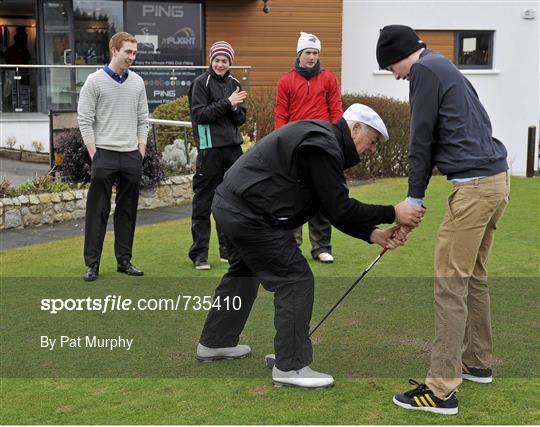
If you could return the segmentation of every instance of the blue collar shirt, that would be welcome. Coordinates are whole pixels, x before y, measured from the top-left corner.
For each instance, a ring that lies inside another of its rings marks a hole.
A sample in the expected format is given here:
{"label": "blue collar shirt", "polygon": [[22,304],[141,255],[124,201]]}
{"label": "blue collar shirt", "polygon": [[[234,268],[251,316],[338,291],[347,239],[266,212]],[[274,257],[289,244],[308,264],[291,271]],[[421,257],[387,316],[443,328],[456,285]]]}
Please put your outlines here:
{"label": "blue collar shirt", "polygon": [[112,79],[121,84],[125,82],[127,80],[129,72],[126,68],[126,71],[121,76],[111,69],[108,65],[104,65],[103,69]]}

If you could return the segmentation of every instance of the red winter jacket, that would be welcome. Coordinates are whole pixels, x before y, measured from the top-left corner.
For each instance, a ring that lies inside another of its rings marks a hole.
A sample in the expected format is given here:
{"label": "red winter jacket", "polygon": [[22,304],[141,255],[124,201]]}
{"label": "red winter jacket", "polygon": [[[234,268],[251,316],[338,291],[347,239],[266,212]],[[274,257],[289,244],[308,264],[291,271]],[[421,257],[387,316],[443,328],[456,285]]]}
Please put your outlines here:
{"label": "red winter jacket", "polygon": [[278,83],[276,103],[274,110],[275,124],[276,129],[290,122],[309,119],[314,120],[323,120],[335,123],[342,117],[343,113],[340,90],[336,77],[330,71],[322,70],[320,73],[308,80],[297,72],[292,70],[281,77]]}

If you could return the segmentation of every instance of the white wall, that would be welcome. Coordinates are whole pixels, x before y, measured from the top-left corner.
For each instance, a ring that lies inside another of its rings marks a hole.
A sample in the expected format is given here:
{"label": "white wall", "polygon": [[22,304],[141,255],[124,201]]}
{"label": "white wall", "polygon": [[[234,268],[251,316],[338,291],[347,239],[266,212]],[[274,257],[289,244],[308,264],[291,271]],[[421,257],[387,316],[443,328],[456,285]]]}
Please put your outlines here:
{"label": "white wall", "polygon": [[[501,140],[507,146],[509,163],[513,174],[524,175],[526,170],[527,135],[529,126],[539,126],[540,113],[539,74],[540,3],[535,1],[379,1],[344,0],[343,21],[342,87],[343,93],[362,92],[374,95],[378,94],[408,100],[408,82],[396,81],[390,73],[379,72],[375,54],[376,45],[380,29],[386,25],[401,24],[424,30],[494,30],[493,70],[483,71],[463,71],[475,87],[483,104],[491,118],[494,136]],[[526,20],[521,17],[523,9],[536,9],[535,20]],[[534,168],[538,168],[538,158],[536,154]]]}
{"label": "white wall", "polygon": [[8,138],[14,138],[16,142],[13,148],[17,149],[21,148],[30,151],[35,151],[34,142],[42,144],[42,152],[49,152],[49,118],[47,114],[35,113],[8,113],[1,116],[0,121],[0,147],[8,147],[7,142]]}

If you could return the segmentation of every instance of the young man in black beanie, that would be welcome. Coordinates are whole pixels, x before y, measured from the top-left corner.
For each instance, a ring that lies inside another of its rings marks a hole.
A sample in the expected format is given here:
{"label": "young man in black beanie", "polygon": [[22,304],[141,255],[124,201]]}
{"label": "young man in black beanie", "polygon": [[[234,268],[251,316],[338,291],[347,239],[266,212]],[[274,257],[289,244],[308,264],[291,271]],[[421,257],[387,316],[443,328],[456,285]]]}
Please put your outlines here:
{"label": "young man in black beanie", "polygon": [[454,183],[443,222],[439,229],[436,243],[434,292],[435,304],[435,339],[432,346],[430,370],[424,384],[409,380],[417,388],[394,396],[393,402],[402,408],[429,411],[444,414],[458,414],[456,391],[463,378],[479,383],[491,383],[492,344],[489,294],[486,265],[493,241],[496,226],[508,202],[509,181],[506,149],[502,143],[493,137],[490,120],[472,85],[452,63],[443,56],[430,50],[409,26],[391,25],[381,29],[376,52],[379,66],[392,72],[396,79],[409,79],[411,118],[409,152],[409,185],[407,202],[421,205],[434,165]]}

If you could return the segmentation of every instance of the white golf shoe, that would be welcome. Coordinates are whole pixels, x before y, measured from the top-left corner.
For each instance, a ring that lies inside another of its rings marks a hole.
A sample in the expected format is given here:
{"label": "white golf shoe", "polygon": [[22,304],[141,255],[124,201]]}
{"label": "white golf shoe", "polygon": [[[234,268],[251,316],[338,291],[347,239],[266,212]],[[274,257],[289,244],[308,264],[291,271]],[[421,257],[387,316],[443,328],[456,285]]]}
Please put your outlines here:
{"label": "white golf shoe", "polygon": [[240,359],[248,357],[251,353],[251,348],[247,345],[238,345],[234,347],[216,348],[210,348],[203,345],[199,343],[197,347],[197,359],[201,361],[208,362],[225,359],[227,360],[236,359]]}
{"label": "white golf shoe", "polygon": [[332,263],[334,262],[334,258],[331,254],[326,252],[322,252],[317,256],[317,260],[322,263]]}
{"label": "white golf shoe", "polygon": [[309,366],[307,366],[299,370],[285,371],[281,371],[274,365],[272,369],[272,381],[274,385],[279,387],[282,386],[297,387],[310,389],[325,388],[330,387],[334,385],[334,380],[332,376],[312,370]]}

